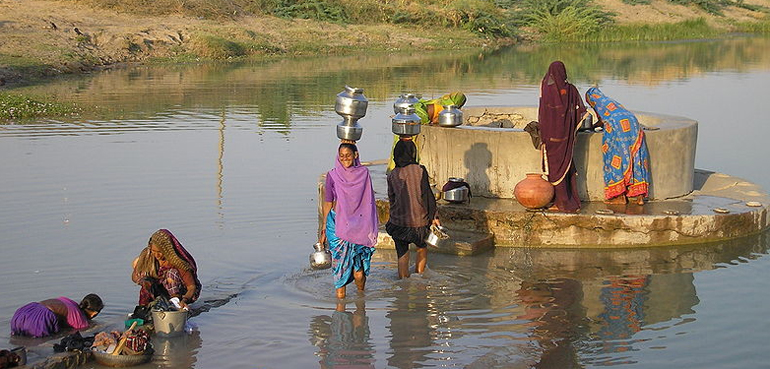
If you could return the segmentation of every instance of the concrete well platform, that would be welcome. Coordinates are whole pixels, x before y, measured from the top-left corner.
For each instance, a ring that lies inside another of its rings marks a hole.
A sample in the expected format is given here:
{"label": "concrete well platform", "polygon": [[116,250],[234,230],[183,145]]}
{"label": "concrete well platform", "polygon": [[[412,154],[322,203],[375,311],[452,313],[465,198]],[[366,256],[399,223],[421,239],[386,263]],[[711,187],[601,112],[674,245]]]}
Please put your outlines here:
{"label": "concrete well platform", "polygon": [[[757,185],[733,176],[701,170],[694,170],[693,193],[679,198],[647,202],[644,206],[630,205],[614,206],[595,201],[585,202],[579,214],[571,214],[526,210],[514,199],[473,197],[469,203],[454,204],[439,200],[439,216],[454,242],[445,242],[429,251],[466,255],[473,255],[495,247],[623,248],[703,243],[741,237],[761,232],[768,228],[768,212],[770,197]],[[382,224],[386,222],[388,209],[385,165],[374,163],[370,166]],[[394,248],[392,241],[383,228],[380,233],[380,242],[377,247],[383,249]]]}

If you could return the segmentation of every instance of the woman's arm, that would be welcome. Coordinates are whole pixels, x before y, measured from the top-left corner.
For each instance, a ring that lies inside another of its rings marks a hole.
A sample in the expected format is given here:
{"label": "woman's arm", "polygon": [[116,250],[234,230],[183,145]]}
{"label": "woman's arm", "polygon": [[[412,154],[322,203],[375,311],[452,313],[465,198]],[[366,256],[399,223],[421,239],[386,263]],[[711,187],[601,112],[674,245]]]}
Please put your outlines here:
{"label": "woman's arm", "polygon": [[333,207],[334,202],[324,201],[322,205],[322,222],[318,242],[322,243],[322,244],[326,242],[326,233],[325,235],[327,218],[329,213]]}
{"label": "woman's arm", "polygon": [[428,218],[432,225],[440,225],[440,222],[438,218],[437,206],[435,197],[432,190],[430,186],[429,180],[426,168],[421,165],[422,170],[421,189],[421,195],[423,203],[427,211]]}
{"label": "woman's arm", "polygon": [[180,297],[181,303],[183,303],[182,308],[188,304],[193,302],[193,298],[197,291],[197,286],[195,278],[191,272],[187,271],[180,271],[180,274],[182,281],[186,288],[185,294]]}

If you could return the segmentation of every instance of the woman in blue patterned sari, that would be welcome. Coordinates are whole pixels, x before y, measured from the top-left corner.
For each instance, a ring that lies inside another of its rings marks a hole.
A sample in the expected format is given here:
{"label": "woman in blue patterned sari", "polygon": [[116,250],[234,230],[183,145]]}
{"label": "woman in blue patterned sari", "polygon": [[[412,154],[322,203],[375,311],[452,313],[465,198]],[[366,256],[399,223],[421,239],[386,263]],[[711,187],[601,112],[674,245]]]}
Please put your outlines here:
{"label": "woman in blue patterned sari", "polygon": [[626,203],[629,198],[635,198],[635,204],[644,205],[644,199],[648,194],[650,181],[649,168],[649,154],[646,144],[644,132],[636,117],[619,103],[607,96],[595,86],[586,91],[586,100],[595,110],[604,130],[602,144],[605,188],[604,186],[605,203]]}

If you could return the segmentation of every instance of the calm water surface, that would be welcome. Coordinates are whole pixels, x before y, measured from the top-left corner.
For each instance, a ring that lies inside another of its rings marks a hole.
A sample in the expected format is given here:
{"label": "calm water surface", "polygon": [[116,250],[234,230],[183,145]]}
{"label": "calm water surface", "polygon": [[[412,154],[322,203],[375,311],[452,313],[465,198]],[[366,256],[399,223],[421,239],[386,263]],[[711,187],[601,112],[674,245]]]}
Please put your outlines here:
{"label": "calm water surface", "polygon": [[130,263],[158,227],[172,230],[198,261],[207,310],[191,320],[197,327],[191,336],[155,341],[158,356],[144,368],[332,368],[336,367],[585,368],[607,366],[638,368],[767,368],[766,347],[770,340],[768,234],[714,244],[683,247],[605,251],[508,248],[469,258],[431,254],[427,274],[402,281],[396,279],[395,250],[378,250],[364,296],[352,292],[343,305],[334,300],[330,271],[310,271],[307,258],[316,237],[317,176],[332,167],[337,142],[333,127],[342,119],[333,112],[334,96],[347,84],[364,88],[370,103],[360,147],[363,160],[385,159],[389,151],[392,103],[401,92],[414,91],[430,98],[455,89],[467,92],[470,105],[537,105],[538,83],[551,60],[563,59],[573,82],[583,91],[594,82],[631,109],[691,117],[700,122],[696,167],[737,175],[770,189],[770,174],[767,169],[770,105],[770,39],[737,39],[721,41],[516,48],[493,53],[477,52],[283,60],[251,64],[162,66],[110,71],[24,89],[98,107],[98,112],[71,121],[37,121],[0,125],[0,323],[0,348],[46,342],[10,336],[9,321],[15,309],[28,302],[63,295],[78,299],[90,291],[100,294],[108,304],[96,322],[102,330],[118,325],[136,303],[138,289],[130,280]]}

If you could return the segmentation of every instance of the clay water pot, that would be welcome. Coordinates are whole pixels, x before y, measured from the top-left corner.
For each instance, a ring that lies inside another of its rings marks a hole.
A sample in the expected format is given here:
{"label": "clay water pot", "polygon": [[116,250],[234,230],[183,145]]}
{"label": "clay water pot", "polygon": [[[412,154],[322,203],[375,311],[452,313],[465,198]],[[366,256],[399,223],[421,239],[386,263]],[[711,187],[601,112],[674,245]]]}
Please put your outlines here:
{"label": "clay water pot", "polygon": [[543,173],[527,173],[526,178],[519,182],[514,189],[514,196],[519,203],[526,208],[531,209],[537,209],[542,208],[549,204],[553,198],[554,194],[554,188],[551,183],[542,178]]}

